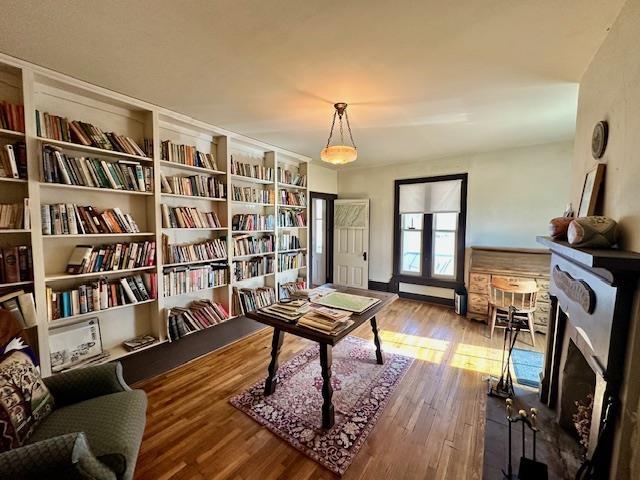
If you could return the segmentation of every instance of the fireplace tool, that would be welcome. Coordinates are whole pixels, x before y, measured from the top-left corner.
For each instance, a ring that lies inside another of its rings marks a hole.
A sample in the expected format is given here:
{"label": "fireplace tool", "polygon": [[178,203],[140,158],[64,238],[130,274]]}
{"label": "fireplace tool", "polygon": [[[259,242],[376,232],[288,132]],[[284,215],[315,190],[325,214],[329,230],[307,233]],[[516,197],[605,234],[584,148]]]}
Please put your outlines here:
{"label": "fireplace tool", "polygon": [[[513,479],[526,480],[548,480],[548,470],[547,465],[536,460],[536,436],[538,431],[537,420],[538,410],[535,408],[531,408],[529,416],[525,410],[519,410],[517,418],[513,416],[513,399],[506,399],[508,427],[508,446],[509,450],[507,471],[502,471],[504,478],[511,480]],[[522,455],[520,459],[517,478],[513,475],[512,452],[512,428],[514,423],[522,422]],[[532,430],[532,458],[526,457],[525,450],[526,429]]]}
{"label": "fireplace tool", "polygon": [[523,321],[514,316],[516,309],[514,306],[510,306],[508,312],[503,343],[501,367],[501,375],[496,384],[494,385],[490,376],[489,379],[489,395],[504,398],[510,398],[515,395],[510,366],[511,356],[519,333],[522,327],[526,326]]}

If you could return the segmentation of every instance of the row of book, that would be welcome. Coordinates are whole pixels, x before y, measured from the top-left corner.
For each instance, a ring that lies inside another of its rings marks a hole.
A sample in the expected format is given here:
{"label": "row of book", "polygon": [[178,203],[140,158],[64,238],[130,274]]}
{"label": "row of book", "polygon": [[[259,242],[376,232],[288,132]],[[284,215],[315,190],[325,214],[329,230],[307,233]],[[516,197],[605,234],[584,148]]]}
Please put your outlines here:
{"label": "row of book", "polygon": [[24,105],[15,104],[5,101],[0,101],[0,128],[3,129],[20,132],[25,132],[24,109]]}
{"label": "row of book", "polygon": [[27,179],[27,160],[25,143],[20,141],[13,144],[8,144],[0,146],[0,178]]}
{"label": "row of book", "polygon": [[280,284],[279,289],[281,299],[287,299],[292,297],[297,291],[303,290],[307,288],[307,283],[304,277],[298,277],[295,281],[287,282]]}
{"label": "row of book", "polygon": [[64,117],[54,115],[36,110],[36,127],[38,136],[46,138],[89,146],[106,150],[141,156],[147,156],[141,148],[132,138],[111,132],[104,132],[98,127],[86,122],[76,121],[70,121]]}
{"label": "row of book", "polygon": [[152,168],[133,161],[121,160],[117,162],[108,162],[97,158],[73,157],[64,154],[58,147],[44,144],[42,157],[43,171],[43,182],[110,189],[146,192],[152,192]]}
{"label": "row of book", "polygon": [[270,167],[266,167],[262,165],[258,164],[245,163],[241,162],[236,159],[237,155],[231,155],[231,174],[269,181],[274,181],[274,169]]}
{"label": "row of book", "polygon": [[250,288],[234,288],[233,293],[234,311],[238,316],[272,304],[276,302],[275,288],[264,286],[266,287]]}
{"label": "row of book", "polygon": [[9,246],[0,249],[0,285],[22,282],[33,281],[33,263],[31,247],[23,244],[18,246]]}
{"label": "row of book", "polygon": [[268,230],[273,230],[275,225],[274,222],[274,216],[270,214],[269,215],[259,214],[237,214],[232,216],[232,229],[236,231]]}
{"label": "row of book", "polygon": [[295,253],[287,253],[278,255],[278,270],[283,271],[291,269],[300,268],[306,266],[306,254],[303,252],[299,252]]}
{"label": "row of book", "polygon": [[[7,311],[17,320],[19,326],[23,329],[32,327],[37,325],[37,319],[33,294],[30,292],[26,292],[23,290],[17,290],[0,296],[0,309]],[[1,325],[1,329],[5,332],[6,325]]]}
{"label": "row of book", "polygon": [[163,274],[163,293],[165,297],[183,294],[224,285],[228,284],[228,270],[226,265],[218,265],[213,264],[209,265],[188,267],[175,267],[170,269],[166,269]]}
{"label": "row of book", "polygon": [[194,207],[171,207],[165,204],[161,205],[163,228],[222,228],[216,212],[203,212]]}
{"label": "row of book", "polygon": [[306,194],[302,191],[297,191],[280,190],[280,202],[282,205],[303,206],[307,206],[306,198]]}
{"label": "row of book", "polygon": [[215,157],[211,154],[200,152],[193,146],[172,143],[170,140],[166,140],[161,143],[161,156],[162,160],[180,164],[198,167],[213,170],[218,170]]}
{"label": "row of book", "polygon": [[243,187],[235,185],[232,185],[233,200],[237,201],[255,203],[262,203],[273,204],[275,199],[274,191],[271,189],[258,189],[251,187]]}
{"label": "row of book", "polygon": [[122,270],[136,268],[149,267],[155,265],[155,241],[143,241],[145,242],[119,243],[98,246],[84,245],[79,245],[74,248],[67,264],[67,273],[76,274]]}
{"label": "row of book", "polygon": [[30,224],[29,207],[28,198],[24,198],[22,203],[6,204],[0,204],[0,230],[5,229],[30,229]]}
{"label": "row of book", "polygon": [[55,291],[51,287],[47,287],[46,293],[48,318],[50,321],[73,316],[130,304],[134,304],[156,298],[156,273],[149,273],[141,275],[135,275],[113,280],[102,279],[81,285],[69,290]]}
{"label": "row of book", "polygon": [[215,177],[201,175],[179,176],[167,176],[161,175],[161,185],[163,193],[174,194],[203,197],[226,198],[226,184]]}
{"label": "row of book", "polygon": [[261,253],[267,253],[274,252],[275,244],[275,239],[274,235],[267,235],[258,237],[247,234],[243,235],[238,235],[233,237],[234,256],[243,256]]}
{"label": "row of book", "polygon": [[280,227],[306,227],[306,219],[304,214],[299,211],[282,209],[278,212],[279,224]]}
{"label": "row of book", "polygon": [[223,322],[229,318],[229,314],[221,304],[207,300],[198,300],[191,303],[188,307],[184,308],[175,307],[167,310],[167,334],[170,341],[178,340],[193,332],[201,330]]}
{"label": "row of book", "polygon": [[42,230],[42,235],[93,234],[120,233],[140,233],[139,227],[129,213],[124,213],[118,208],[100,210],[92,206],[79,206],[75,204],[41,204]]}
{"label": "row of book", "polygon": [[307,184],[307,176],[288,170],[278,167],[278,182],[296,186],[305,187]]}
{"label": "row of book", "polygon": [[227,250],[226,239],[222,238],[218,238],[195,243],[173,244],[169,244],[169,237],[163,234],[162,238],[163,242],[163,258],[165,264],[169,264],[224,259],[227,257]]}
{"label": "row of book", "polygon": [[295,250],[301,248],[301,243],[299,238],[297,235],[285,232],[281,232],[279,236],[278,249],[282,251],[289,250]]}
{"label": "row of book", "polygon": [[239,281],[263,275],[269,274],[274,272],[274,259],[270,256],[266,256],[262,257],[257,257],[246,260],[233,261],[234,280]]}

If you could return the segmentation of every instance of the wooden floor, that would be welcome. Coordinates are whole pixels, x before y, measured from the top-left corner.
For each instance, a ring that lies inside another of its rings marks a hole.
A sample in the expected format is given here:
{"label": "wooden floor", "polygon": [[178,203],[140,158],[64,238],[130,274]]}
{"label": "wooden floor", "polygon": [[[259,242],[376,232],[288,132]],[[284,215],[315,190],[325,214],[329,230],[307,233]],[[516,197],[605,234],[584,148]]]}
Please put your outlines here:
{"label": "wooden floor", "polygon": [[[397,351],[417,358],[396,390],[376,426],[343,478],[348,479],[481,479],[482,475],[486,386],[483,380],[489,372],[498,373],[501,353],[501,333],[489,340],[486,325],[457,317],[450,309],[409,300],[398,300],[378,317],[384,349]],[[148,422],[137,466],[136,479],[333,479],[337,477],[290,446],[228,403],[229,398],[265,376],[269,357],[270,331],[265,329],[239,342],[137,386],[149,394]],[[288,336],[285,340],[280,359],[281,363],[311,344],[307,341]],[[364,338],[373,338],[367,324],[353,333]],[[531,349],[529,334],[523,334],[523,346]],[[543,347],[544,337],[537,336],[538,350]]]}

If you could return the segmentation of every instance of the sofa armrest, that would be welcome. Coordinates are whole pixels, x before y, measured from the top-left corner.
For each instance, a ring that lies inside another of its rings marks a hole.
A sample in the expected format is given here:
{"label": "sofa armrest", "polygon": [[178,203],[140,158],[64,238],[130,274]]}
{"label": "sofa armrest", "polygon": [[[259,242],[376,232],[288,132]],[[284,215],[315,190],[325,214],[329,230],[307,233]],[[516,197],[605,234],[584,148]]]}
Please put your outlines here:
{"label": "sofa armrest", "polygon": [[70,433],[13,449],[0,454],[0,478],[29,480],[33,479],[98,480],[116,480],[115,474],[94,456],[89,448],[84,433]]}
{"label": "sofa armrest", "polygon": [[122,367],[119,362],[115,362],[68,371],[45,378],[44,383],[50,391],[58,407],[69,405],[100,396],[125,391],[130,389],[123,379],[122,374]]}

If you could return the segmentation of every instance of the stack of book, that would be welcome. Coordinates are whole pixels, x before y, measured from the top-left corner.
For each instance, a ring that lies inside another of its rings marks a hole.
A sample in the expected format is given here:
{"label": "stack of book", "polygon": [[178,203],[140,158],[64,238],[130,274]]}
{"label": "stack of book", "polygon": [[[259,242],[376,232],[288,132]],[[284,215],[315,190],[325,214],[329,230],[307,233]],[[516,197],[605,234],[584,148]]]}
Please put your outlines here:
{"label": "stack of book", "polygon": [[229,314],[221,304],[207,300],[199,300],[191,303],[188,308],[181,308],[175,307],[168,310],[167,315],[167,331],[168,337],[171,341],[176,340],[196,331],[202,330],[223,322],[229,318]]}
{"label": "stack of book", "polygon": [[128,340],[122,342],[123,347],[128,351],[136,351],[153,344],[157,342],[156,338],[150,335],[141,335]]}
{"label": "stack of book", "polygon": [[30,229],[30,218],[28,214],[28,198],[24,198],[23,203],[7,204],[0,204],[0,229]]}
{"label": "stack of book", "polygon": [[267,274],[273,273],[274,269],[274,261],[272,256],[266,256],[262,257],[255,257],[247,260],[235,261],[233,263],[234,279],[238,281]]}
{"label": "stack of book", "polygon": [[306,220],[305,216],[302,212],[293,210],[282,209],[278,212],[279,218],[279,227],[306,227]]}
{"label": "stack of book", "polygon": [[135,275],[110,281],[103,279],[80,285],[70,290],[55,291],[49,286],[46,291],[48,320],[54,320],[101,310],[104,310],[118,306],[138,303],[156,298],[156,273],[150,273],[142,275]]}
{"label": "stack of book", "polygon": [[280,302],[261,308],[260,311],[266,314],[286,321],[291,323],[295,323],[302,317],[310,311],[310,307],[309,302],[302,300],[294,300],[287,302]]}
{"label": "stack of book", "polygon": [[259,287],[257,288],[234,288],[234,311],[239,315],[259,309],[275,303],[276,299],[275,290],[271,287]]}
{"label": "stack of book", "polygon": [[303,288],[295,289],[290,292],[290,297],[294,299],[303,299],[308,300],[312,302],[316,301],[327,295],[336,291],[337,290],[329,287],[320,286],[312,289]]}
{"label": "stack of book", "polygon": [[18,322],[22,328],[29,328],[34,326],[37,324],[37,320],[34,299],[32,293],[22,290],[18,290],[13,292],[0,296],[0,309],[8,311]]}
{"label": "stack of book", "polygon": [[131,216],[122,212],[119,208],[100,210],[91,206],[80,206],[73,204],[41,204],[42,233],[44,235],[89,234],[128,233],[140,233],[138,226]]}
{"label": "stack of book", "polygon": [[296,268],[301,268],[306,266],[306,254],[303,252],[298,252],[296,253],[290,253],[280,254],[278,257],[278,270],[283,271]]}
{"label": "stack of book", "polygon": [[269,215],[259,214],[237,214],[232,216],[232,230],[237,231],[269,230],[274,230],[274,216],[270,214]]}
{"label": "stack of book", "polygon": [[169,139],[161,143],[161,156],[162,160],[180,164],[213,170],[218,170],[215,158],[212,154],[204,153],[199,151],[193,146],[172,143]]}
{"label": "stack of book", "polygon": [[306,186],[307,180],[307,176],[278,167],[278,182],[302,187]]}
{"label": "stack of book", "polygon": [[253,236],[249,234],[242,235],[233,236],[234,256],[244,256],[262,253],[274,253],[275,237],[271,234],[260,237]]}
{"label": "stack of book", "polygon": [[2,129],[20,132],[25,132],[24,111],[23,105],[14,104],[4,101],[0,102],[0,128]]}
{"label": "stack of book", "polygon": [[0,146],[0,178],[27,179],[27,168],[26,147],[24,142],[17,142],[13,144],[8,144]]}
{"label": "stack of book", "polygon": [[163,258],[165,264],[182,263],[189,262],[226,259],[227,255],[226,239],[220,238],[193,243],[177,244],[169,244],[169,237],[163,234],[162,238],[163,242]]}
{"label": "stack of book", "polygon": [[163,204],[161,208],[162,210],[162,216],[163,228],[222,228],[216,212],[203,212],[194,207],[172,207]]}
{"label": "stack of book", "polygon": [[0,249],[0,284],[7,284],[31,281],[33,280],[33,264],[31,246],[21,245],[19,246],[11,246]]}
{"label": "stack of book", "polygon": [[238,154],[234,155],[231,155],[231,174],[253,178],[270,181],[273,181],[274,169],[270,167],[266,167],[260,164],[243,163],[237,160]]}
{"label": "stack of book", "polygon": [[[298,291],[307,289],[307,284],[305,279],[299,276],[295,281],[289,282],[284,283],[280,285],[280,298],[294,298]],[[303,300],[309,297],[302,297]]]}
{"label": "stack of book", "polygon": [[211,265],[192,267],[174,267],[167,269],[163,272],[163,292],[165,297],[179,295],[200,290],[226,285],[228,282],[228,270],[226,265]]}
{"label": "stack of book", "polygon": [[220,198],[221,199],[226,198],[226,184],[214,177],[202,175],[178,176],[167,176],[161,175],[161,185],[163,193],[202,197]]}
{"label": "stack of book", "polygon": [[43,179],[45,183],[52,183],[90,187],[143,192],[152,192],[152,168],[133,161],[121,160],[117,162],[108,162],[97,158],[71,157],[63,153],[59,148],[49,145],[44,145],[42,157]]}
{"label": "stack of book", "polygon": [[298,324],[312,330],[327,334],[334,336],[338,334],[353,324],[351,318],[351,312],[325,307],[314,307],[298,321]]}
{"label": "stack of book", "polygon": [[44,138],[80,144],[82,145],[139,156],[146,156],[146,154],[134,140],[129,137],[116,134],[112,132],[104,132],[99,128],[89,123],[78,121],[70,121],[65,118],[36,110],[36,123],[37,135]]}
{"label": "stack of book", "polygon": [[286,250],[293,250],[300,249],[301,245],[299,237],[295,234],[284,232],[279,235],[279,250],[283,251]]}
{"label": "stack of book", "polygon": [[79,245],[75,247],[68,261],[66,273],[77,274],[95,272],[113,271],[136,268],[149,267],[155,265],[155,241],[146,241],[134,243],[119,243],[99,246],[83,245]]}
{"label": "stack of book", "polygon": [[244,187],[233,185],[233,200],[241,202],[257,203],[274,204],[274,191],[270,189],[257,189],[253,187]]}
{"label": "stack of book", "polygon": [[280,201],[281,205],[300,206],[306,206],[306,196],[304,192],[300,191],[296,191],[280,190]]}

